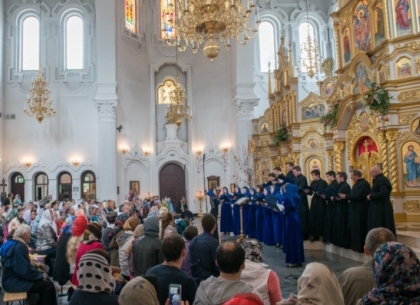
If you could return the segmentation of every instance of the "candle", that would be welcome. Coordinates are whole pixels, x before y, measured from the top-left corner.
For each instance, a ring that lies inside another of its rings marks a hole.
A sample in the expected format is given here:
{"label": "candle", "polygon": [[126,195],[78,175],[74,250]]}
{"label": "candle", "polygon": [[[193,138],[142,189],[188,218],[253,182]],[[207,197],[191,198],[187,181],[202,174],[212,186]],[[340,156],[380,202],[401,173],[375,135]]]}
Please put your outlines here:
{"label": "candle", "polygon": [[188,0],[185,0],[185,10],[188,10]]}

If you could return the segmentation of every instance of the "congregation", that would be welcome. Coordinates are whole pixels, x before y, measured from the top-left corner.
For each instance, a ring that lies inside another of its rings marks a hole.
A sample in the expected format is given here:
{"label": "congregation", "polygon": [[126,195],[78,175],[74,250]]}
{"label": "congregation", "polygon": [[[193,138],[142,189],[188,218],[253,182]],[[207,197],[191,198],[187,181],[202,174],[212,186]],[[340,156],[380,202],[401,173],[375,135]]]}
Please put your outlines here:
{"label": "congregation", "polygon": [[[207,191],[212,206],[211,213],[201,217],[202,234],[193,223],[194,218],[184,198],[177,204],[172,204],[170,197],[160,200],[158,196],[141,200],[138,196],[130,194],[128,200],[117,207],[113,200],[102,202],[60,202],[47,198],[40,202],[23,203],[11,194],[1,207],[3,242],[0,252],[2,268],[2,287],[7,293],[22,292],[39,295],[37,305],[58,304],[53,280],[61,286],[71,283],[68,295],[70,305],[100,304],[109,305],[148,304],[173,305],[187,304],[206,305],[298,304],[335,305],[375,304],[420,304],[420,263],[415,253],[403,244],[396,242],[395,227],[387,209],[388,185],[379,168],[373,167],[370,172],[374,180],[372,189],[357,170],[352,170],[353,189],[348,186],[346,173],[327,172],[328,183],[320,178],[319,170],[312,170],[312,182],[309,187],[299,167],[289,163],[286,176],[277,167],[270,176],[270,181],[258,190],[236,187],[232,196],[226,187]],[[369,258],[363,265],[346,270],[338,277],[325,265],[314,262],[306,265],[298,281],[297,293],[284,298],[281,293],[281,284],[277,274],[263,262],[262,243],[284,248],[287,267],[298,267],[304,265],[303,239],[314,241],[321,238],[336,245],[365,253]],[[248,238],[238,243],[230,238],[232,232],[236,235],[245,234]],[[235,201],[247,197],[242,207],[242,226],[240,219],[241,208]],[[331,187],[337,188],[333,196],[329,196]],[[179,287],[174,291],[169,289],[173,284]],[[313,195],[309,209],[308,195]],[[220,206],[220,227],[217,221]]]}

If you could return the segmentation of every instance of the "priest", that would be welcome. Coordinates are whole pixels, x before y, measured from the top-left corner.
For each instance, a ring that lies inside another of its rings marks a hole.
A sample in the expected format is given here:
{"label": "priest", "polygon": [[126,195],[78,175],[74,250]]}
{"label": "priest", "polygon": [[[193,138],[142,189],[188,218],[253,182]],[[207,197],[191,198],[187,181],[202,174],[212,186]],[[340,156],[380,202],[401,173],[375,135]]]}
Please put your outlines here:
{"label": "priest", "polygon": [[324,235],[324,230],[326,207],[326,199],[321,197],[318,193],[318,190],[322,189],[326,190],[328,186],[327,182],[320,177],[320,171],[316,169],[311,171],[311,175],[312,181],[310,185],[310,189],[305,191],[308,195],[312,195],[311,205],[309,213],[309,226],[311,238],[310,237],[310,242],[317,241]]}
{"label": "priest", "polygon": [[300,166],[293,166],[293,173],[295,177],[295,185],[299,187],[298,193],[301,199],[299,207],[299,211],[302,228],[303,239],[308,241],[309,233],[309,208],[307,195],[304,190],[308,188],[307,178],[301,173],[302,171]]}

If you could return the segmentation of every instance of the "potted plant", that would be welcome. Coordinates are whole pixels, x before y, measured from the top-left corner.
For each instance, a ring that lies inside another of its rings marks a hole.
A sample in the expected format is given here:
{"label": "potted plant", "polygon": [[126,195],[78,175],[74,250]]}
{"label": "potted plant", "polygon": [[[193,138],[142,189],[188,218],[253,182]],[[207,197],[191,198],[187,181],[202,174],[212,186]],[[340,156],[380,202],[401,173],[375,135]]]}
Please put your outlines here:
{"label": "potted plant", "polygon": [[273,141],[276,146],[279,146],[280,142],[288,141],[289,139],[289,135],[288,131],[286,127],[286,125],[282,125],[282,127],[281,128],[277,130],[276,134],[274,136]]}
{"label": "potted plant", "polygon": [[321,115],[320,121],[324,126],[325,127],[329,126],[331,127],[335,121],[338,110],[342,102],[341,100],[337,100],[335,103],[330,106],[328,112],[322,116]]}
{"label": "potted plant", "polygon": [[363,100],[365,101],[365,107],[369,108],[372,113],[379,113],[383,116],[387,115],[389,111],[391,98],[388,91],[380,86],[376,83],[372,83],[368,92],[368,93],[363,96]]}

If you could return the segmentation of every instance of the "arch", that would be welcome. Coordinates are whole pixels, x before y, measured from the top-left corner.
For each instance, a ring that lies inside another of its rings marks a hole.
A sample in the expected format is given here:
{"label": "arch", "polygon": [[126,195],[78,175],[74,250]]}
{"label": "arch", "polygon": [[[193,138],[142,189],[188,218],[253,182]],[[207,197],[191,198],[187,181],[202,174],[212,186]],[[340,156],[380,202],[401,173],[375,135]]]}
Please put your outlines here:
{"label": "arch", "polygon": [[96,176],[94,172],[90,171],[84,171],[81,176],[81,189],[83,198],[88,199],[86,200],[96,199],[96,189],[97,191],[96,182]]}
{"label": "arch", "polygon": [[65,21],[63,25],[65,40],[64,38],[65,61],[65,70],[84,70],[85,46],[85,26],[83,18],[78,13],[74,11],[66,15]]}
{"label": "arch", "polygon": [[48,197],[49,193],[48,185],[49,181],[47,174],[44,172],[38,172],[34,174],[34,196],[35,200],[39,201],[44,199]]}
{"label": "arch", "polygon": [[10,175],[10,186],[11,184],[10,192],[14,194],[14,195],[19,194],[22,201],[23,203],[25,199],[25,190],[24,188],[25,184],[25,180],[23,175],[19,172],[15,172]]}
{"label": "arch", "polygon": [[65,171],[58,173],[57,184],[57,196],[58,200],[63,201],[71,201],[72,199],[72,176],[69,172]]}
{"label": "arch", "polygon": [[171,201],[176,204],[183,196],[186,197],[186,187],[185,170],[180,166],[179,162],[172,161],[164,164],[159,170],[159,193],[162,199],[167,196],[171,197]]}

